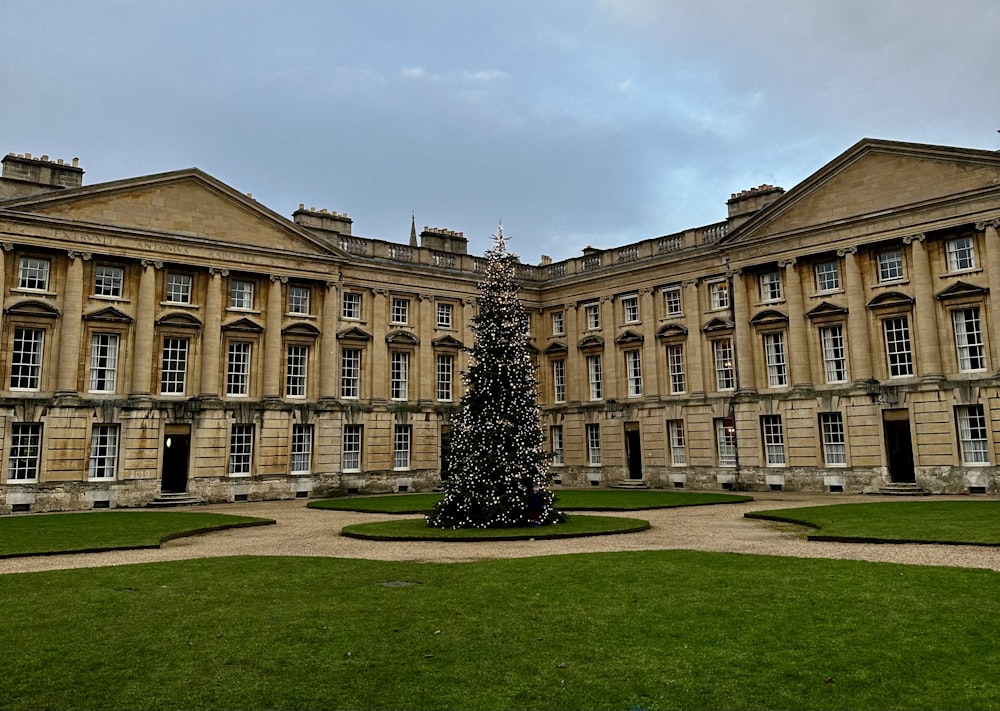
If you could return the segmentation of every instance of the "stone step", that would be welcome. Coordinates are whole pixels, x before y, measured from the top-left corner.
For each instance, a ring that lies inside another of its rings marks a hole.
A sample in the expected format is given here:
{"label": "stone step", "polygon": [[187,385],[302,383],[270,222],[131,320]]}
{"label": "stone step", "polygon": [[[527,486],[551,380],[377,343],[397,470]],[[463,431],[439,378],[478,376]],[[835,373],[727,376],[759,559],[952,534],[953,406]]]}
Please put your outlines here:
{"label": "stone step", "polygon": [[880,487],[878,492],[880,495],[893,496],[926,496],[930,493],[914,483],[910,483],[896,482]]}
{"label": "stone step", "polygon": [[610,486],[610,488],[625,489],[648,489],[651,487],[643,480],[625,480],[616,482]]}
{"label": "stone step", "polygon": [[147,504],[146,506],[150,508],[161,508],[187,506],[200,505],[206,503],[201,499],[185,492],[163,492],[155,499]]}

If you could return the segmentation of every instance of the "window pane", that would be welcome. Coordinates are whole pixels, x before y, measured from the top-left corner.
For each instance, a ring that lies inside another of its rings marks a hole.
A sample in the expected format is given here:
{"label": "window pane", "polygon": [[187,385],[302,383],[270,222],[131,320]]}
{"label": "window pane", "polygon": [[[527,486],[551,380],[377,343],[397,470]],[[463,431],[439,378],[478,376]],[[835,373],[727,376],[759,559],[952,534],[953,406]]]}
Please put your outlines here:
{"label": "window pane", "polygon": [[91,444],[89,466],[89,478],[94,479],[113,479],[116,474],[116,464],[117,460],[119,425],[101,425],[92,426]]}
{"label": "window pane", "polygon": [[40,386],[40,381],[44,336],[44,330],[19,327],[15,327],[14,332],[13,349],[11,355],[11,369],[10,386],[12,390],[38,390]]}
{"label": "window pane", "polygon": [[242,476],[249,475],[251,471],[253,436],[253,425],[232,425],[231,434],[229,470],[230,476]]}
{"label": "window pane", "polygon": [[306,388],[308,357],[308,347],[303,345],[289,345],[287,349],[286,364],[286,396],[294,398],[306,397]]}
{"label": "window pane", "polygon": [[95,265],[95,286],[94,293],[97,296],[114,297],[121,297],[123,292],[123,268],[114,266],[102,265]]}
{"label": "window pane", "polygon": [[92,335],[90,367],[89,392],[106,393],[115,391],[116,378],[119,343],[119,336],[115,334],[107,334],[97,333]]}
{"label": "window pane", "polygon": [[298,474],[309,473],[311,466],[311,457],[312,449],[313,429],[312,425],[297,424],[292,427],[291,457],[290,468],[291,472]]}

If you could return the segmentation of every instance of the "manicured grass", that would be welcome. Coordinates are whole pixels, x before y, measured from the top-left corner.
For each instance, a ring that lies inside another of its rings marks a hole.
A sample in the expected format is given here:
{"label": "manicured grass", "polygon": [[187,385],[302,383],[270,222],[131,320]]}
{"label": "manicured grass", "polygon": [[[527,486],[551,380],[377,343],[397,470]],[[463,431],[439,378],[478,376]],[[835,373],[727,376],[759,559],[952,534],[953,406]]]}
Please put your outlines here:
{"label": "manicured grass", "polygon": [[989,571],[678,551],[653,551],[439,564],[305,558],[227,558],[0,576],[5,657],[0,683],[0,707],[7,709],[646,709],[1000,709],[999,574]]}
{"label": "manicured grass", "polygon": [[102,512],[9,516],[0,518],[0,557],[158,547],[162,542],[175,538],[231,528],[272,524],[273,520],[260,518],[201,512],[151,511],[112,511]]}
{"label": "manicured grass", "polygon": [[423,518],[368,523],[345,526],[341,532],[344,536],[375,540],[429,540],[460,541],[545,539],[556,539],[635,532],[646,530],[650,527],[649,521],[639,519],[605,516],[577,515],[568,516],[564,523],[535,527],[524,527],[481,529],[442,529],[428,526]]}
{"label": "manicured grass", "polygon": [[849,504],[773,510],[745,513],[746,517],[795,523],[819,529],[807,537],[811,540],[825,540],[871,542],[949,543],[983,545],[1000,545],[1000,501],[948,501],[911,501]]}
{"label": "manicured grass", "polygon": [[[744,502],[751,501],[753,497],[714,493],[666,491],[660,490],[620,491],[606,489],[596,490],[556,489],[556,507],[562,511],[585,510],[636,510]],[[442,497],[441,493],[420,493],[416,494],[398,494],[324,499],[309,502],[308,507],[322,509],[356,511],[374,513],[409,514],[430,512]]]}

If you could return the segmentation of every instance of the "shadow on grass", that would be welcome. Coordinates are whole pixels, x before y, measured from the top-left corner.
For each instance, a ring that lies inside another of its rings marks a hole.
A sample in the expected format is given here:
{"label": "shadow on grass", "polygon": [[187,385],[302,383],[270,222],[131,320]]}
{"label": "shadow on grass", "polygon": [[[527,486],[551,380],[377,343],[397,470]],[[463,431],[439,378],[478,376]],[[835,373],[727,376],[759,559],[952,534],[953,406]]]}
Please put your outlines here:
{"label": "shadow on grass", "polygon": [[428,526],[423,518],[357,524],[344,527],[340,533],[345,537],[382,541],[432,541],[465,542],[529,540],[548,540],[639,532],[650,529],[650,522],[640,519],[606,516],[572,515],[563,523],[534,527],[523,527],[480,529],[441,529]]}

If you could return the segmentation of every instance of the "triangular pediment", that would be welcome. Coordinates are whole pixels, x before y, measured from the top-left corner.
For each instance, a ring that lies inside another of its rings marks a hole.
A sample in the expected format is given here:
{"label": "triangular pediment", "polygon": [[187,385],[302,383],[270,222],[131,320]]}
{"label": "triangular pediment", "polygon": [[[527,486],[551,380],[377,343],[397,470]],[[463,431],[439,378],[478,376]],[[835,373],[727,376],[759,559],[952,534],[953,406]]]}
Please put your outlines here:
{"label": "triangular pediment", "polygon": [[450,335],[445,335],[432,340],[432,347],[439,348],[462,349],[464,346],[461,341]]}
{"label": "triangular pediment", "polygon": [[688,336],[688,329],[680,324],[667,324],[658,329],[657,333],[657,337],[662,340],[663,339],[682,338]]}
{"label": "triangular pediment", "polygon": [[59,310],[50,304],[40,300],[29,299],[14,303],[5,309],[6,314],[43,318],[57,318],[60,314]]}
{"label": "triangular pediment", "polygon": [[734,323],[728,320],[716,317],[707,322],[701,329],[704,332],[708,332],[733,329]]}
{"label": "triangular pediment", "polygon": [[863,139],[730,233],[722,242],[728,245],[737,245],[767,237],[793,233],[825,225],[842,225],[884,214],[888,211],[904,211],[981,190],[994,190],[1000,180],[1000,154],[990,151],[867,139]]}
{"label": "triangular pediment", "polygon": [[564,354],[568,352],[568,347],[565,343],[559,342],[553,342],[543,351],[548,355],[557,355]]}
{"label": "triangular pediment", "polygon": [[260,333],[264,331],[263,327],[250,319],[246,318],[241,318],[222,325],[222,330],[229,332]]}
{"label": "triangular pediment", "polygon": [[604,346],[604,339],[595,335],[584,337],[578,344],[578,349],[582,350],[591,349],[602,349]]}
{"label": "triangular pediment", "polygon": [[988,293],[990,289],[959,281],[937,293],[936,298],[940,300],[968,297],[982,296]]}
{"label": "triangular pediment", "polygon": [[365,342],[371,340],[372,336],[368,333],[360,328],[356,327],[351,327],[337,333],[337,339],[341,341],[348,341]]}
{"label": "triangular pediment", "polygon": [[60,218],[86,224],[195,238],[230,244],[234,247],[255,248],[321,256],[345,256],[339,248],[309,232],[295,223],[196,168],[23,197],[0,202],[1,208]]}
{"label": "triangular pediment", "polygon": [[387,334],[385,338],[386,343],[396,345],[419,345],[419,339],[413,334],[407,331],[400,330],[396,330]]}
{"label": "triangular pediment", "polygon": [[615,343],[620,345],[625,344],[629,344],[642,343],[644,339],[643,335],[630,330],[627,330],[615,339]]}
{"label": "triangular pediment", "polygon": [[887,292],[876,297],[869,301],[867,305],[868,309],[882,309],[900,307],[911,307],[914,302],[913,298],[901,292]]}
{"label": "triangular pediment", "polygon": [[847,316],[849,312],[847,308],[833,304],[829,302],[824,301],[806,313],[806,316],[812,319],[825,317],[842,316]]}
{"label": "triangular pediment", "polygon": [[783,323],[788,321],[787,315],[777,310],[766,310],[757,314],[749,320],[752,325],[762,325],[779,323]]}
{"label": "triangular pediment", "polygon": [[112,307],[106,307],[84,314],[83,318],[87,320],[96,321],[122,323],[130,323],[133,321],[132,317],[117,309]]}
{"label": "triangular pediment", "polygon": [[161,326],[166,326],[178,328],[187,328],[194,329],[201,328],[202,324],[200,320],[190,314],[178,312],[172,312],[164,315],[156,321],[157,325]]}

